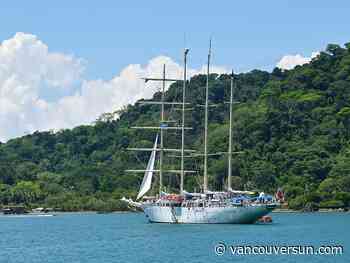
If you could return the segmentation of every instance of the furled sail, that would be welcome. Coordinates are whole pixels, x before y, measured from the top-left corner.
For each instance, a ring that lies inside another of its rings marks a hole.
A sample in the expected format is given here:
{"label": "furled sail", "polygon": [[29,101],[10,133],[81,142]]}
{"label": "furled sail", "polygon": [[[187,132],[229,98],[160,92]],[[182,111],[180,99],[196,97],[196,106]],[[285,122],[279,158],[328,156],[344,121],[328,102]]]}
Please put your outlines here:
{"label": "furled sail", "polygon": [[156,153],[157,148],[158,134],[157,135],[154,144],[153,149],[150,156],[144,176],[137,198],[138,199],[139,199],[149,191],[151,187],[153,173],[155,161]]}

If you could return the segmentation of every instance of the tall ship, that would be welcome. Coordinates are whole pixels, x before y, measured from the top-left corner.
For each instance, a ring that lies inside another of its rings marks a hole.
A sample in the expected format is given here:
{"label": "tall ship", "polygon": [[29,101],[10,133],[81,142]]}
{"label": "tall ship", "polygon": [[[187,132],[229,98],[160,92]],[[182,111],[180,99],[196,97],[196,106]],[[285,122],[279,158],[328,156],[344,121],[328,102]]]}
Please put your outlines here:
{"label": "tall ship", "polygon": [[[258,195],[254,192],[250,191],[234,190],[232,187],[232,156],[238,152],[233,152],[232,146],[233,106],[236,102],[233,99],[233,92],[236,85],[235,77],[232,70],[230,78],[230,100],[227,104],[230,106],[229,127],[229,140],[228,151],[220,154],[226,154],[228,159],[228,166],[227,191],[211,191],[208,187],[208,157],[213,154],[208,152],[208,114],[209,102],[208,98],[210,73],[211,43],[210,44],[208,55],[205,93],[204,116],[204,148],[203,152],[199,154],[192,150],[185,149],[185,142],[186,130],[191,128],[185,125],[185,112],[187,107],[190,103],[186,102],[187,68],[187,57],[190,49],[184,49],[183,58],[184,65],[183,76],[182,80],[166,78],[165,64],[162,78],[146,78],[145,81],[158,81],[162,82],[161,101],[154,102],[148,101],[143,103],[160,105],[161,109],[159,126],[151,127],[131,127],[138,129],[155,129],[155,138],[153,148],[131,148],[128,150],[139,151],[146,151],[151,152],[147,166],[144,170],[128,170],[128,172],[140,172],[145,174],[139,190],[136,201],[124,198],[122,199],[130,205],[143,211],[150,222],[155,223],[187,223],[218,224],[222,223],[231,224],[249,224],[253,223],[273,210],[278,204],[275,198],[266,195],[262,192]],[[193,158],[203,157],[203,181],[200,193],[191,193],[184,190],[184,179],[187,174],[195,173],[197,171],[187,170],[185,166],[185,158]],[[178,102],[165,102],[165,82],[182,81],[182,101]],[[172,173],[180,175],[180,188],[178,193],[165,193],[163,183],[163,173]],[[180,125],[176,126],[170,126],[165,118],[165,106],[170,104],[180,106],[182,119]],[[169,129],[173,129],[181,131],[181,147],[177,149],[165,148],[164,141],[165,131]],[[178,155],[181,161],[180,170],[166,170],[163,165],[164,153],[171,152]],[[144,196],[151,190],[154,175],[158,176],[159,194],[153,197]]]}

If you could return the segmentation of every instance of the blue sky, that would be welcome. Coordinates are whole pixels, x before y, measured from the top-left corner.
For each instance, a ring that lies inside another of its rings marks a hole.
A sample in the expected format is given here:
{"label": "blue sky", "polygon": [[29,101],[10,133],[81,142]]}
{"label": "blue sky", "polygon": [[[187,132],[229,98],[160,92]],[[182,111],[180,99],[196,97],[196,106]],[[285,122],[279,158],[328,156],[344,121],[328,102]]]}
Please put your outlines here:
{"label": "blue sky", "polygon": [[2,1],[0,11],[0,101],[0,142],[39,130],[55,130],[93,123],[102,113],[115,111],[142,98],[150,98],[159,87],[155,84],[144,84],[140,77],[161,74],[163,63],[167,64],[169,77],[180,78],[182,69],[181,60],[185,33],[187,47],[191,48],[189,60],[189,74],[193,75],[202,72],[201,66],[205,64],[209,37],[213,37],[213,71],[220,72],[227,72],[233,67],[236,72],[248,71],[256,68],[270,70],[278,64],[282,69],[289,69],[304,63],[308,63],[313,52],[321,51],[329,43],[343,44],[350,41],[349,22],[350,1],[317,1],[313,0],[273,1],[250,0],[240,1],[151,1],[86,1],[75,0],[45,1]]}
{"label": "blue sky", "polygon": [[299,53],[308,56],[314,51],[324,48],[328,42],[342,43],[350,41],[349,30],[349,21],[350,1],[323,1],[307,0],[282,1],[222,1],[218,0],[214,1],[132,1],[69,1],[62,0],[58,1],[3,1],[0,10],[0,40],[11,38],[18,31],[34,34],[48,45],[50,50],[72,54],[85,59],[88,63],[85,74],[90,79],[100,78],[109,79],[130,63],[146,63],[151,58],[161,54],[169,56],[179,61],[181,57],[181,50],[184,44],[184,33],[186,33],[187,44],[191,49],[190,64],[195,67],[204,63],[209,36],[213,34],[214,56],[214,64],[233,66],[241,71],[249,70],[254,68],[271,69],[283,55]]}

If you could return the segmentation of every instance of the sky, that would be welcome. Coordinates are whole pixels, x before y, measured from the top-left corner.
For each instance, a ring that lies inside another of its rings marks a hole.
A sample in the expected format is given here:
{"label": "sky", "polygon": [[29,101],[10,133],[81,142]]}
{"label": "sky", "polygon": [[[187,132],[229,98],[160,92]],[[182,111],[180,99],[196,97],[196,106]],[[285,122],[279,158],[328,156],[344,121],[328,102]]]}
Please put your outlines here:
{"label": "sky", "polygon": [[104,112],[114,111],[141,98],[149,98],[158,89],[157,84],[146,88],[139,77],[156,76],[161,73],[162,64],[166,63],[169,76],[180,77],[182,69],[181,59],[184,46],[190,47],[189,66],[191,75],[201,73],[205,63],[209,37],[213,38],[213,71],[220,73],[227,72],[232,68],[240,73],[256,69],[271,70],[276,66],[286,69],[291,69],[296,65],[306,63],[329,43],[343,44],[350,41],[348,16],[350,9],[350,2],[338,0],[330,1],[301,0],[261,1],[256,0],[234,1],[181,1],[133,1],[65,1],[14,1],[3,1],[0,11],[0,142],[39,130],[57,130],[91,123]]}

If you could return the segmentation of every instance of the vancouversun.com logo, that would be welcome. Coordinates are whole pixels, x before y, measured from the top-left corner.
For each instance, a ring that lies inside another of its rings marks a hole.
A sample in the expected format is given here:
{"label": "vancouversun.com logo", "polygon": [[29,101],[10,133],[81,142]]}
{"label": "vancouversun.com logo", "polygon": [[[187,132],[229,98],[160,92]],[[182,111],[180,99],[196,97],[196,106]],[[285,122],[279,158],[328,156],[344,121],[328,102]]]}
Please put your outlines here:
{"label": "vancouversun.com logo", "polygon": [[218,256],[222,256],[226,254],[235,256],[256,255],[342,255],[344,251],[343,246],[339,245],[322,245],[317,247],[310,245],[230,245],[223,242],[218,242],[214,247],[215,254]]}

